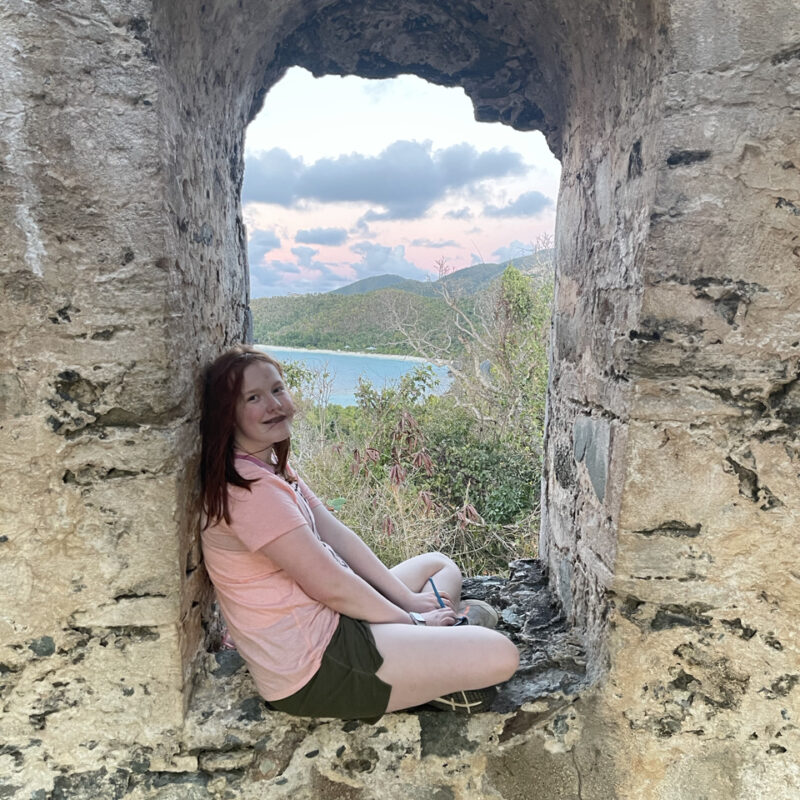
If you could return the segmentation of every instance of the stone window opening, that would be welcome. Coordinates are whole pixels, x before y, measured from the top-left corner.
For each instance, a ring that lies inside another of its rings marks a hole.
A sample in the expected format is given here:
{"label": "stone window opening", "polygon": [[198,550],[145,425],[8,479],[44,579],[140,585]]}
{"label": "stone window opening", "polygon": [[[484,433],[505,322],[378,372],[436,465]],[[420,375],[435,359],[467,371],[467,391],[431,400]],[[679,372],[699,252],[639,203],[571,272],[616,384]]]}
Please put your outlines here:
{"label": "stone window opening", "polygon": [[[465,578],[464,595],[486,600],[501,612],[499,628],[511,637],[521,651],[520,667],[514,677],[502,688],[494,707],[496,712],[508,716],[500,741],[511,740],[533,728],[552,727],[548,735],[559,741],[569,732],[570,706],[598,674],[586,668],[587,655],[580,631],[570,624],[548,582],[546,564],[537,559],[512,562],[507,576]],[[209,700],[230,705],[229,692],[235,699],[233,708],[238,710],[237,726],[224,708],[220,711],[227,724],[246,729],[251,737],[262,723],[271,728],[273,716],[260,701],[235,650],[220,649],[217,621],[212,613],[208,630],[205,661],[197,677],[188,715],[200,725],[213,729],[219,722],[205,705]],[[485,88],[473,90],[491,99],[481,103],[472,96],[477,120],[502,121],[524,131],[535,125],[541,112],[527,107],[525,99],[486,86],[498,78],[488,70],[485,75],[470,77],[473,82]],[[352,74],[373,78],[388,77],[407,71],[393,63],[366,69],[341,68],[325,60],[321,68],[313,57],[295,55],[285,66],[302,65],[316,74]],[[469,719],[452,719],[447,722],[423,708],[388,714],[376,729],[385,733],[393,729],[394,721],[419,715],[426,730],[437,731],[443,726],[453,733],[463,729]],[[313,730],[320,724],[366,736],[371,735],[358,723],[293,720],[286,722],[282,719],[278,728]],[[207,763],[225,765],[239,758],[249,764],[254,763],[246,750],[233,757],[209,749],[204,757]],[[266,758],[262,775],[280,787],[285,764]],[[377,757],[373,750],[355,766],[346,759],[345,771],[356,769],[374,770]],[[250,119],[269,101],[269,87],[266,83],[250,110]],[[452,83],[429,70],[408,69],[434,83]],[[303,51],[311,46],[301,39],[296,45]],[[321,32],[308,33],[309,43]],[[504,111],[495,111],[494,103],[504,107]],[[276,69],[273,74],[280,76],[284,71]],[[310,760],[319,755],[307,755]]]}
{"label": "stone window opening", "polygon": [[[558,600],[552,593],[548,585],[546,566],[538,558],[512,562],[504,574],[487,577],[466,576],[463,595],[485,600],[497,608],[501,615],[499,626],[517,645],[522,655],[519,671],[502,689],[494,708],[501,713],[514,712],[525,704],[539,700],[558,709],[565,705],[564,695],[573,697],[589,683],[586,668],[586,654],[579,632],[573,630],[565,618]],[[244,670],[243,663],[235,651],[225,650],[220,637],[222,623],[215,605],[206,624],[206,651],[214,654],[214,661],[208,661],[210,674],[205,677],[220,693],[224,692],[225,679]],[[314,228],[324,227],[324,209],[317,219],[311,218],[307,224]],[[269,90],[264,93],[264,108],[269,104]],[[538,529],[528,532],[532,537],[538,537]],[[404,713],[418,713],[414,708]]]}

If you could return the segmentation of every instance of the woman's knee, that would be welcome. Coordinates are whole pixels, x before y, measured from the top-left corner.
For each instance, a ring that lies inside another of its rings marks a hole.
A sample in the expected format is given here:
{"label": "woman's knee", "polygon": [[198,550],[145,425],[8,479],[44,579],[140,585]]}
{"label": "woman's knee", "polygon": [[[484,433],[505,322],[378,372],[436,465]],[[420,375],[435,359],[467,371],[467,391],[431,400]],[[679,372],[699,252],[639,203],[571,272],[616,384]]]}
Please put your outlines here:
{"label": "woman's knee", "polygon": [[436,565],[437,570],[445,569],[458,571],[460,575],[460,569],[456,563],[447,555],[437,551],[426,554],[431,561],[431,563]]}
{"label": "woman's knee", "polygon": [[510,640],[503,636],[503,645],[500,654],[500,668],[504,677],[500,680],[504,681],[509,679],[514,675],[518,668],[520,659],[519,651],[515,644]]}
{"label": "woman's knee", "polygon": [[491,654],[490,662],[492,667],[494,682],[499,683],[506,681],[514,675],[519,665],[519,652],[515,644],[504,635],[496,631],[487,631],[487,634],[491,634],[491,642],[487,642],[483,652]]}

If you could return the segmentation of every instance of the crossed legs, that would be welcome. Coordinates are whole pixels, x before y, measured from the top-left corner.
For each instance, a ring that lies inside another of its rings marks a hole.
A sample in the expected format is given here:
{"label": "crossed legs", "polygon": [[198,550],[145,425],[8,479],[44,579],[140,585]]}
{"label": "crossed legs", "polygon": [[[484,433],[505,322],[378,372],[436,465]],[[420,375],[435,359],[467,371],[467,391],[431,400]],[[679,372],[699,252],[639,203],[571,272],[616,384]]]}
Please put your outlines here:
{"label": "crossed legs", "polygon": [[415,592],[433,592],[428,579],[433,578],[435,584],[440,593],[446,593],[454,603],[457,610],[460,595],[462,579],[460,568],[447,556],[441,553],[434,552],[416,556],[401,563],[392,568],[391,572],[398,578],[410,589]]}
{"label": "crossed legs", "polygon": [[[461,690],[479,689],[508,680],[518,667],[519,655],[515,645],[502,634],[485,628],[468,626],[448,627],[420,627],[398,624],[373,624],[371,628],[378,649],[385,661],[376,675],[392,687],[387,712],[422,704],[442,695]],[[454,562],[443,554],[433,553],[413,558],[393,568],[393,572],[414,591],[424,591],[428,579],[432,576],[440,592],[446,592],[457,606],[460,595],[461,574]]]}

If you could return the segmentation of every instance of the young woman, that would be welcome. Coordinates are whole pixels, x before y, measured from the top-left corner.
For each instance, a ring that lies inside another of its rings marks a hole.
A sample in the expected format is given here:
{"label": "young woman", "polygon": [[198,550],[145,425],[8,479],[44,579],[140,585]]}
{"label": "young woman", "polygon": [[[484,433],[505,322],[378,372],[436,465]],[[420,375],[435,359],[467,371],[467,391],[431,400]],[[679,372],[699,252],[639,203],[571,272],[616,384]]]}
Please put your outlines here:
{"label": "young woman", "polygon": [[240,345],[221,355],[207,370],[202,423],[202,497],[205,520],[202,535],[204,559],[232,637],[264,698],[275,708],[295,715],[377,720],[384,712],[417,706],[438,699],[438,705],[468,711],[485,708],[494,696],[494,686],[512,676],[519,662],[516,647],[500,633],[483,627],[456,624],[462,574],[452,560],[438,552],[417,556],[388,570],[355,533],[334,517],[288,465],[291,425],[295,410],[278,362],[259,350]]}

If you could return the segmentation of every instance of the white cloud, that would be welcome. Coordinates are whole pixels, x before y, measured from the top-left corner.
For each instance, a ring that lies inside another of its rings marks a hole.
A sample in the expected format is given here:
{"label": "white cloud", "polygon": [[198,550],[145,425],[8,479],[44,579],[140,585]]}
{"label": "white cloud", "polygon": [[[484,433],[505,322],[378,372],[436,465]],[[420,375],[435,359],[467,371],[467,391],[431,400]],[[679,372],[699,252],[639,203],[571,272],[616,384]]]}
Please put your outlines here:
{"label": "white cloud", "polygon": [[485,180],[524,175],[528,170],[520,154],[506,148],[479,152],[469,143],[462,143],[440,150],[432,150],[430,142],[398,140],[389,145],[377,157],[355,153],[320,159],[308,165],[301,157],[292,157],[285,149],[277,148],[252,156],[247,160],[242,191],[242,201],[269,203],[291,208],[303,199],[326,203],[361,202],[383,207],[383,211],[370,211],[364,217],[365,221],[420,218],[451,190],[471,187]]}
{"label": "white cloud", "polygon": [[531,217],[554,207],[554,203],[552,199],[535,190],[524,193],[512,202],[502,207],[491,205],[486,206],[483,212],[486,216],[495,217]]}

